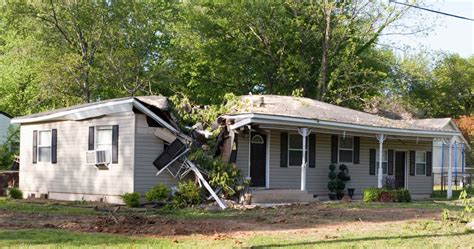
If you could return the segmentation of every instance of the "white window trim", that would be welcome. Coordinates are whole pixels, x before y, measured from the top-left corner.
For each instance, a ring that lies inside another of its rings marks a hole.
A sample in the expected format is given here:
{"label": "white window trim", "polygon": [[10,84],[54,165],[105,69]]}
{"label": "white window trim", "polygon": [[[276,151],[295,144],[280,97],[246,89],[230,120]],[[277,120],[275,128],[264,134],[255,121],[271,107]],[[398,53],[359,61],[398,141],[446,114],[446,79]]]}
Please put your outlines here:
{"label": "white window trim", "polygon": [[[425,151],[415,151],[415,176],[426,176],[426,166],[427,156]],[[419,164],[424,164],[424,174],[418,174],[417,171],[417,165]],[[418,162],[417,159],[418,153],[424,153],[425,157],[424,155],[424,162]]]}
{"label": "white window trim", "polygon": [[[352,136],[345,136],[345,138],[352,138],[352,147],[351,149],[345,148],[341,148],[340,144],[341,146],[340,139],[344,136],[339,135],[338,138],[338,149],[337,154],[338,160],[338,164],[353,164],[354,162],[354,137]],[[341,162],[340,159],[340,150],[351,151],[352,151],[352,155],[351,162]]]}
{"label": "white window trim", "polygon": [[[388,174],[388,161],[389,157],[388,153],[388,149],[383,149],[383,153],[387,152],[387,160],[385,161],[384,162],[382,157],[382,164],[385,163],[386,163],[387,167],[386,173],[383,174],[383,176],[387,176]],[[378,162],[377,158],[379,155],[379,149],[376,149],[376,174],[374,175],[378,175],[379,161]]]}
{"label": "white window trim", "polygon": [[[303,152],[303,149],[295,149],[290,147],[290,141],[291,135],[293,135],[302,136],[296,133],[288,133],[287,150],[287,163],[288,167],[301,167],[301,165],[290,165],[290,151],[299,151]],[[309,136],[307,136],[306,139],[307,139],[306,146],[307,146],[306,151],[306,155],[307,159],[309,159]],[[308,164],[310,162],[307,160]]]}
{"label": "white window trim", "polygon": [[[37,135],[36,142],[37,140],[37,146],[36,151],[37,149],[37,156],[36,154],[37,159],[37,163],[39,163],[50,164],[52,159],[52,129],[44,129],[42,130],[38,130]],[[48,146],[41,146],[40,143],[40,133],[43,132],[50,132],[51,137],[50,141],[50,145]],[[50,160],[48,161],[40,161],[40,148],[47,148],[49,147],[50,149]]]}

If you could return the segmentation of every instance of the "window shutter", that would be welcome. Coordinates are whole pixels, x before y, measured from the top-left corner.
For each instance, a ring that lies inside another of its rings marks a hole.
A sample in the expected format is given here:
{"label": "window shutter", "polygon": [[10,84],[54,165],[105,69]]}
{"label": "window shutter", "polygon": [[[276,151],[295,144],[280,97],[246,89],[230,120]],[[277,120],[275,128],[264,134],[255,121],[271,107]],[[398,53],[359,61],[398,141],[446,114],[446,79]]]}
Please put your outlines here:
{"label": "window shutter", "polygon": [[95,149],[94,141],[95,141],[94,137],[95,133],[95,128],[94,126],[90,126],[89,128],[88,143],[88,150],[90,151]]}
{"label": "window shutter", "polygon": [[316,160],[316,135],[314,134],[310,134],[309,137],[309,168],[315,168]]}
{"label": "window shutter", "polygon": [[33,154],[32,152],[33,157],[32,160],[33,164],[36,164],[37,162],[37,130],[34,130],[33,133]]}
{"label": "window shutter", "polygon": [[416,153],[417,152],[413,151],[408,152],[410,153],[410,160],[409,158],[410,165],[409,172],[411,176],[414,176],[415,174],[415,163]]}
{"label": "window shutter", "polygon": [[332,135],[331,140],[331,162],[334,163],[338,163],[338,135]]}
{"label": "window shutter", "polygon": [[288,133],[284,132],[280,133],[280,167],[288,167]]}
{"label": "window shutter", "polygon": [[51,145],[51,162],[52,164],[56,164],[57,162],[57,129],[52,129],[51,138],[52,138]]}
{"label": "window shutter", "polygon": [[388,175],[393,175],[394,173],[394,151],[392,150],[388,150]]}
{"label": "window shutter", "polygon": [[118,146],[119,130],[119,126],[117,125],[113,125],[112,130],[112,163],[118,163]]}
{"label": "window shutter", "polygon": [[432,174],[432,153],[431,151],[427,151],[426,154],[426,176],[431,176]]}
{"label": "window shutter", "polygon": [[371,175],[375,175],[375,171],[376,157],[376,150],[374,149],[370,149],[369,154],[369,174]]}
{"label": "window shutter", "polygon": [[355,164],[359,164],[360,160],[360,137],[354,137],[354,154],[353,163]]}

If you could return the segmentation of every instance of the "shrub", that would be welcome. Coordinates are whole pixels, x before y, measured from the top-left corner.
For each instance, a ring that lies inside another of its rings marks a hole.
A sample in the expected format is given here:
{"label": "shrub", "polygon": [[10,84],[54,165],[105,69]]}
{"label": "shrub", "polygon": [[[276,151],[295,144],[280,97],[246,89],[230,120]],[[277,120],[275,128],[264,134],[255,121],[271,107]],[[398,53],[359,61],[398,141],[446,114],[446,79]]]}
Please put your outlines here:
{"label": "shrub", "polygon": [[185,181],[187,182],[182,182],[178,183],[177,190],[177,192],[174,197],[173,202],[176,207],[188,207],[194,205],[200,204],[201,202],[200,189],[194,182],[190,181]]}
{"label": "shrub", "polygon": [[8,194],[10,198],[15,199],[21,199],[23,198],[23,194],[21,190],[17,188],[9,188],[8,190]]}
{"label": "shrub", "polygon": [[171,189],[167,188],[164,184],[160,183],[161,184],[158,184],[153,187],[147,192],[145,194],[146,199],[151,202],[156,202],[163,201],[168,199],[171,193]]}
{"label": "shrub", "polygon": [[122,198],[125,204],[129,207],[138,207],[140,203],[140,194],[135,192],[131,193],[124,193],[126,194],[122,195]]}
{"label": "shrub", "polygon": [[409,202],[411,201],[411,197],[409,191],[405,189],[394,189],[396,190],[382,189],[375,188],[371,187],[373,188],[368,188],[363,190],[363,201],[366,202],[375,202],[379,201],[384,202]]}
{"label": "shrub", "polygon": [[379,200],[379,197],[380,189],[376,188],[367,188],[363,190],[363,201],[366,202],[375,202]]}
{"label": "shrub", "polygon": [[189,155],[188,159],[196,163],[202,168],[208,172],[209,180],[209,184],[214,188],[219,187],[223,190],[223,194],[227,197],[234,196],[238,190],[243,188],[242,184],[244,181],[240,170],[230,163],[226,163],[217,158],[215,159],[208,155],[202,150],[195,150]]}
{"label": "shrub", "polygon": [[396,202],[402,203],[403,202],[409,202],[411,201],[411,197],[409,191],[405,189],[397,189],[392,191],[393,201]]}
{"label": "shrub", "polygon": [[379,192],[379,199],[377,199],[381,202],[393,202],[393,200],[392,191],[388,190],[383,190]]}
{"label": "shrub", "polygon": [[338,185],[336,181],[337,175],[335,172],[336,167],[334,164],[330,164],[329,167],[330,172],[328,174],[329,181],[327,185],[328,189],[331,193],[333,193],[338,189]]}
{"label": "shrub", "polygon": [[396,184],[395,179],[393,176],[385,176],[383,179],[382,185],[383,183],[383,188],[388,189],[386,190],[391,190],[395,189]]}

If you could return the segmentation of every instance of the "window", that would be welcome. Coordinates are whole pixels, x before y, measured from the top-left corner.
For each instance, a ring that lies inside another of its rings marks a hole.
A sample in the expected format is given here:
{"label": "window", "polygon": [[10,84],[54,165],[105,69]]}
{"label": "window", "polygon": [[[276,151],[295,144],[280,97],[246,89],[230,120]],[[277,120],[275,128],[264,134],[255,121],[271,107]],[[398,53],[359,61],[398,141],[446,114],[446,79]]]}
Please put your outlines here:
{"label": "window", "polygon": [[112,126],[97,126],[96,131],[96,140],[95,149],[98,150],[105,150],[109,152],[105,154],[108,156],[107,157],[107,161],[110,161],[110,159],[112,148]]}
{"label": "window", "polygon": [[50,162],[51,160],[51,143],[52,139],[51,134],[51,130],[42,130],[44,131],[39,131],[38,136],[38,161],[41,162]]}
{"label": "window", "polygon": [[353,139],[352,137],[348,137],[346,136],[345,138],[341,137],[339,137],[339,162],[342,163],[352,163],[353,161],[353,146],[354,144]]}
{"label": "window", "polygon": [[[384,150],[383,153],[382,163],[383,175],[386,175],[388,171],[388,150]],[[379,152],[377,149],[376,154],[376,175],[378,174],[379,162]]]}
{"label": "window", "polygon": [[416,175],[425,175],[426,173],[426,152],[417,151],[416,154],[415,159],[416,157]]}
{"label": "window", "polygon": [[[302,155],[303,151],[302,146],[303,139],[301,135],[297,134],[289,134],[288,144],[289,142],[288,151],[288,162],[289,166],[301,166],[302,162]],[[308,138],[307,136],[306,150],[306,154],[307,160],[306,159],[307,163],[309,158],[308,148],[309,144],[308,142]]]}
{"label": "window", "polygon": [[252,138],[251,143],[256,144],[264,144],[264,140],[262,136],[257,134],[258,135],[254,135]]}

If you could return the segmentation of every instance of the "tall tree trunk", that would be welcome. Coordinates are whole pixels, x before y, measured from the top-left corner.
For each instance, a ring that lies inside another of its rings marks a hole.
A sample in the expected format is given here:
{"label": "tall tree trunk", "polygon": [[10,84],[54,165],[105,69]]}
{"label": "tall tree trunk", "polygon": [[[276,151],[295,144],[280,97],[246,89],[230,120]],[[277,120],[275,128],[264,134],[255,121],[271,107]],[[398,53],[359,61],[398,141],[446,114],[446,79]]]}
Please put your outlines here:
{"label": "tall tree trunk", "polygon": [[328,62],[328,55],[330,39],[331,29],[331,16],[332,6],[328,2],[328,0],[325,0],[323,6],[323,14],[325,25],[323,40],[322,45],[322,52],[319,79],[317,87],[317,91],[316,100],[322,100],[327,90],[327,84]]}

